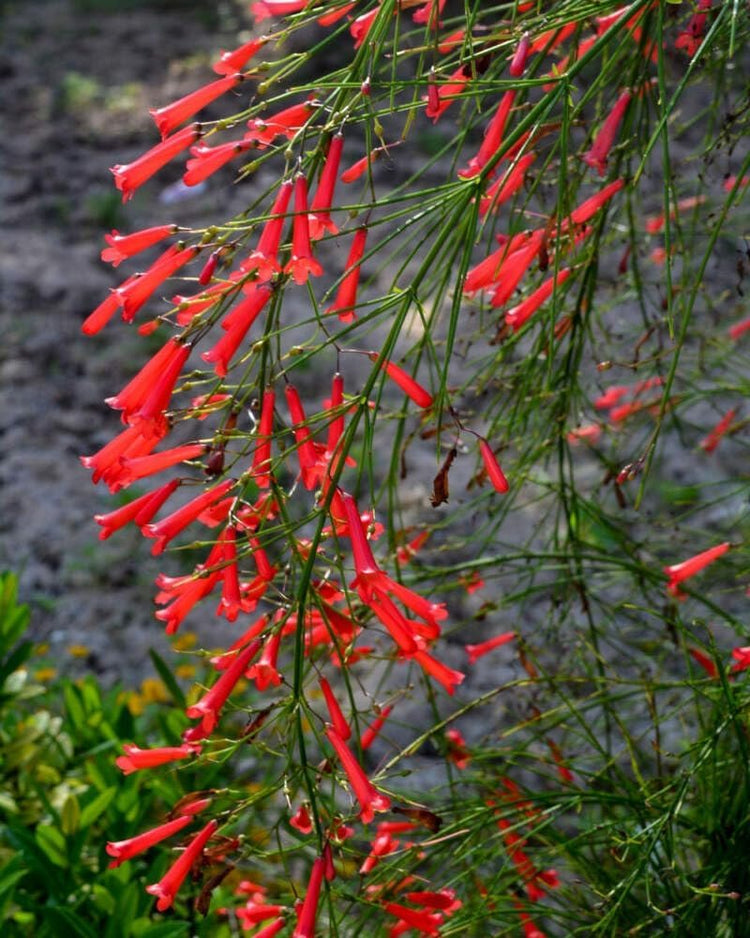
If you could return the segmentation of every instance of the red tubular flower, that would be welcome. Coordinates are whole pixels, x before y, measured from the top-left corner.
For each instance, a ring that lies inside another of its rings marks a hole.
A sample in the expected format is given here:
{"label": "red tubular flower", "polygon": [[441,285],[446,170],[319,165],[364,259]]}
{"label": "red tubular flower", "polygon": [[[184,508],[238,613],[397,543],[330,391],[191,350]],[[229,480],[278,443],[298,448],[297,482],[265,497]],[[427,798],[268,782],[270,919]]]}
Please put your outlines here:
{"label": "red tubular flower", "polygon": [[519,331],[533,314],[548,300],[556,288],[567,280],[572,272],[571,268],[560,268],[556,274],[548,279],[522,302],[514,307],[505,314],[505,322],[515,332]]}
{"label": "red tubular flower", "polygon": [[322,857],[317,857],[313,863],[307,890],[298,921],[293,933],[293,938],[315,938],[315,922],[324,872],[324,861]]}
{"label": "red tubular flower", "polygon": [[424,671],[440,683],[449,695],[453,695],[456,686],[460,685],[463,681],[465,676],[464,674],[448,667],[425,651],[420,649],[413,656],[414,660],[422,667]]}
{"label": "red tubular flower", "polygon": [[194,186],[208,178],[237,156],[249,150],[252,146],[252,141],[237,140],[224,143],[214,147],[210,147],[200,143],[190,148],[191,158],[186,162],[186,171],[183,176],[183,183],[187,186]]}
{"label": "red tubular flower", "polygon": [[316,240],[323,236],[326,230],[335,235],[339,230],[332,220],[330,214],[343,146],[343,137],[342,133],[337,133],[331,139],[326,158],[315,195],[310,206],[309,223],[310,238]]}
{"label": "red tubular flower", "polygon": [[379,734],[383,726],[393,709],[392,704],[382,708],[380,713],[366,729],[361,735],[360,744],[363,751],[369,749]]}
{"label": "red tubular flower", "polygon": [[[381,363],[381,369],[386,372],[389,378],[394,381],[414,403],[421,408],[426,409],[432,406],[434,402],[433,396],[405,371],[394,363],[384,359]],[[372,352],[367,354],[372,362],[377,362],[379,356],[377,352]]]}
{"label": "red tubular flower", "polygon": [[[108,295],[89,315],[82,324],[81,331],[87,335],[93,335],[99,332],[114,316],[121,305],[121,299],[115,291],[111,291]],[[120,286],[124,287],[137,279],[137,275],[133,274]]]}
{"label": "red tubular flower", "polygon": [[441,55],[445,55],[453,49],[463,44],[466,33],[466,29],[460,29],[448,35],[438,43],[438,51]]}
{"label": "red tubular flower", "polygon": [[148,893],[157,897],[157,911],[162,912],[171,907],[182,884],[193,866],[201,856],[204,846],[217,829],[219,823],[215,820],[211,820],[194,838],[159,882],[145,887]]}
{"label": "red tubular flower", "polygon": [[280,644],[282,634],[280,629],[269,635],[264,644],[260,660],[248,670],[248,678],[255,680],[257,689],[262,692],[272,686],[278,686],[283,678],[277,669],[277,663]]}
{"label": "red tubular flower", "polygon": [[554,64],[551,72],[544,76],[553,79],[542,86],[542,89],[545,93],[551,91],[561,76],[566,74],[570,66],[586,54],[587,51],[597,42],[597,35],[593,35],[578,42],[570,54],[562,58]]}
{"label": "red tubular flower", "polygon": [[470,160],[467,168],[459,171],[458,175],[463,178],[471,178],[479,174],[489,161],[497,152],[501,145],[506,123],[516,94],[515,90],[509,90],[504,94],[496,111],[485,132],[484,138],[477,155]]}
{"label": "red tubular flower", "polygon": [[[468,272],[464,284],[464,292],[470,294],[486,288],[492,285],[500,274],[506,261],[530,242],[532,236],[532,232],[521,232],[507,241],[503,241],[499,249],[495,251]],[[544,231],[540,230],[538,234],[537,251]]]}
{"label": "red tubular flower", "polygon": [[[286,923],[285,918],[281,917],[254,933],[253,938],[273,938],[285,927]],[[242,910],[237,910],[238,917],[241,917],[240,912]]]}
{"label": "red tubular flower", "polygon": [[[689,197],[679,200],[669,214],[670,220],[675,220],[680,212],[688,211],[706,202],[706,195],[698,195]],[[655,234],[659,232],[663,229],[666,217],[664,213],[646,219],[645,226],[645,230],[650,234]]]}
{"label": "red tubular flower", "polygon": [[471,74],[466,70],[466,66],[462,65],[452,73],[448,82],[439,86],[431,85],[435,92],[431,97],[428,93],[427,101],[428,105],[425,111],[426,115],[436,123],[442,115],[465,88],[470,80]]}
{"label": "red tubular flower", "polygon": [[354,50],[359,49],[365,40],[380,10],[379,4],[375,9],[361,15],[353,20],[349,28],[350,34],[355,39]]}
{"label": "red tubular flower", "polygon": [[114,763],[122,770],[123,774],[128,775],[140,770],[153,768],[192,756],[200,751],[200,747],[190,744],[185,744],[178,747],[165,747],[149,749],[143,749],[131,744],[125,744],[123,748],[125,755],[118,757]]}
{"label": "red tubular flower", "polygon": [[359,870],[360,875],[368,875],[378,865],[381,858],[394,852],[398,847],[399,841],[391,836],[390,831],[381,829],[383,825],[378,824],[378,833],[372,842],[370,852],[361,865]]}
{"label": "red tubular flower", "polygon": [[213,64],[212,68],[215,73],[222,75],[232,75],[242,69],[247,62],[264,46],[267,41],[267,37],[263,36],[257,39],[253,39],[232,51],[221,51],[219,60]]}
{"label": "red tubular flower", "polygon": [[725,414],[717,424],[699,444],[702,449],[707,453],[713,453],[723,437],[729,429],[737,413],[736,408],[732,408]]}
{"label": "red tubular flower", "polygon": [[471,761],[471,754],[461,731],[456,729],[450,729],[445,731],[445,737],[448,744],[448,751],[445,757],[455,765],[457,769],[465,769]]}
{"label": "red tubular flower", "polygon": [[153,109],[149,111],[164,139],[183,122],[193,116],[203,108],[221,96],[228,90],[243,80],[243,76],[239,74],[233,74],[218,79],[161,108]]}
{"label": "red tubular flower", "polygon": [[180,479],[175,479],[155,490],[137,498],[120,508],[107,514],[99,514],[94,516],[94,521],[103,528],[99,536],[101,540],[105,540],[113,533],[132,521],[141,526],[149,522],[173,492],[180,484]]}
{"label": "red tubular flower", "polygon": [[474,664],[479,658],[516,638],[516,631],[506,631],[482,643],[464,645],[468,656],[469,664]]}
{"label": "red tubular flower", "polygon": [[325,731],[329,741],[335,750],[349,781],[351,787],[361,807],[360,818],[364,824],[369,824],[374,818],[375,812],[387,811],[390,806],[390,799],[378,792],[369,780],[358,762],[346,745],[344,741],[331,725],[327,725]]}
{"label": "red tubular flower", "polygon": [[312,247],[310,239],[307,198],[307,185],[306,178],[303,173],[298,173],[295,179],[295,213],[293,222],[292,253],[291,259],[284,269],[284,273],[290,273],[297,284],[304,284],[310,275],[319,276],[323,273],[322,268],[312,255]]}
{"label": "red tubular flower", "polygon": [[737,341],[743,335],[750,330],[750,317],[749,317],[732,325],[728,330],[730,338],[734,341]]}
{"label": "red tubular flower", "polygon": [[413,538],[407,543],[398,548],[396,554],[396,559],[399,564],[404,565],[410,562],[411,560],[426,542],[430,535],[430,531],[422,531]]}
{"label": "red tubular flower", "polygon": [[490,186],[480,200],[479,209],[479,215],[485,215],[489,211],[495,209],[510,199],[520,189],[524,182],[527,169],[536,159],[536,153],[527,153],[517,159],[503,175]]}
{"label": "red tubular flower", "polygon": [[727,192],[732,192],[735,188],[739,189],[750,185],[750,175],[743,176],[742,178],[739,178],[735,175],[729,175],[724,180],[721,187]]}
{"label": "red tubular flower", "polygon": [[122,317],[124,321],[131,322],[138,311],[148,300],[161,284],[194,258],[198,253],[199,249],[194,246],[180,248],[178,245],[172,245],[143,273],[139,277],[131,278],[115,290],[122,306]]}
{"label": "red tubular flower", "polygon": [[110,441],[96,453],[90,456],[81,456],[80,460],[83,466],[93,470],[92,481],[94,485],[103,479],[108,486],[115,491],[122,487],[121,478],[123,474],[122,459],[132,454],[136,455],[150,453],[165,434],[160,431],[152,432],[151,428],[137,426],[128,428]]}
{"label": "red tubular flower", "polygon": [[259,239],[257,247],[239,267],[245,274],[257,270],[258,280],[262,282],[268,280],[281,269],[277,257],[282,236],[286,213],[294,185],[290,179],[281,184],[280,188],[270,212],[270,216]]}
{"label": "red tubular flower", "polygon": [[151,358],[117,395],[106,399],[106,403],[113,409],[122,411],[123,423],[133,423],[138,422],[127,419],[143,407],[156,382],[170,367],[173,362],[180,361],[180,369],[186,360],[185,351],[190,352],[189,347],[180,342],[177,337],[170,337],[158,352],[154,354]]}
{"label": "red tubular flower", "polygon": [[549,30],[542,33],[531,42],[528,49],[529,53],[543,52],[548,54],[575,32],[578,26],[577,22],[573,21],[559,28]]}
{"label": "red tubular flower", "polygon": [[306,835],[311,833],[313,828],[313,824],[306,804],[302,804],[289,821],[290,825],[301,833]]}
{"label": "red tubular flower", "polygon": [[215,373],[221,378],[227,375],[231,360],[254,322],[272,295],[272,287],[265,285],[258,285],[254,283],[248,295],[229,311],[221,326],[226,330],[223,335],[211,349],[201,354],[202,360],[214,364]]}
{"label": "red tubular flower", "polygon": [[279,913],[285,911],[283,906],[276,904],[266,904],[263,894],[258,891],[245,905],[235,909],[235,913],[244,931],[248,931],[256,925],[272,917],[275,921],[267,926],[253,933],[253,938],[264,936],[268,938],[278,933],[285,923],[284,919],[279,917]]}
{"label": "red tubular flower", "polygon": [[568,432],[567,437],[568,442],[574,444],[583,441],[590,443],[595,443],[601,436],[603,431],[601,425],[597,423],[593,423],[573,429]]}
{"label": "red tubular flower", "polygon": [[179,230],[177,225],[166,224],[140,230],[127,235],[122,235],[114,228],[110,234],[105,235],[105,240],[109,247],[103,249],[100,256],[102,261],[111,263],[113,267],[117,267],[122,261],[155,244]]}
{"label": "red tubular flower", "polygon": [[316,468],[318,461],[318,457],[309,427],[305,425],[307,420],[299,394],[295,386],[287,384],[285,388],[285,394],[293,424],[293,433],[295,438],[303,485],[310,491],[317,485],[318,475]]}
{"label": "red tubular flower", "polygon": [[143,529],[145,536],[158,539],[151,552],[155,555],[161,553],[169,542],[186,527],[198,518],[201,512],[228,493],[235,484],[235,480],[230,478],[203,492],[185,505],[169,515],[158,523],[146,525]]}
{"label": "red tubular flower", "polygon": [[531,48],[531,41],[528,33],[524,33],[519,42],[509,66],[509,74],[513,77],[521,77],[525,69]]}
{"label": "red tubular flower", "polygon": [[383,151],[383,147],[376,147],[369,153],[356,162],[341,174],[341,182],[345,184],[351,184],[361,177],[368,169],[373,161],[378,158]]}
{"label": "red tubular flower", "polygon": [[183,129],[155,146],[130,164],[118,164],[111,168],[117,189],[123,193],[123,203],[132,197],[134,191],[142,185],[176,156],[196,141],[201,135],[200,124],[193,124]]}
{"label": "red tubular flower", "polygon": [[728,551],[731,546],[729,542],[723,542],[680,563],[664,567],[664,573],[670,578],[666,589],[670,594],[678,598],[685,598],[679,589],[679,584],[695,575]]}
{"label": "red tubular flower", "polygon": [[538,230],[533,232],[524,246],[510,254],[503,262],[496,275],[495,287],[490,304],[495,308],[505,305],[511,297],[523,277],[538,254],[544,242],[545,234],[544,230]]}
{"label": "red tubular flower", "polygon": [[485,470],[495,490],[502,494],[507,493],[510,487],[506,477],[499,464],[496,457],[489,444],[485,439],[481,438],[479,440],[480,453],[483,461]]}
{"label": "red tubular flower", "polygon": [[585,163],[598,171],[599,175],[603,176],[606,172],[608,156],[632,96],[631,92],[626,90],[618,98],[612,110],[605,120],[595,138],[591,148],[583,157]]}
{"label": "red tubular flower", "polygon": [[329,683],[325,677],[320,677],[320,684],[325,699],[328,711],[334,728],[344,742],[351,737],[351,729],[334,695]]}
{"label": "red tubular flower", "polygon": [[[114,492],[130,485],[137,480],[148,477],[180,463],[197,458],[205,453],[205,446],[201,444],[187,444],[147,455],[133,455],[125,454],[120,460],[119,472],[109,473],[106,479],[109,489]],[[139,426],[133,429],[139,430]]]}
{"label": "red tubular flower", "polygon": [[217,671],[224,671],[235,659],[236,653],[254,639],[258,637],[268,629],[269,619],[268,615],[263,615],[252,624],[225,652],[210,659],[212,664]]}
{"label": "red tubular flower", "polygon": [[224,565],[221,571],[223,584],[221,600],[217,609],[217,615],[225,615],[228,621],[234,622],[243,607],[240,591],[239,574],[237,565],[236,532],[233,527],[226,527],[220,538],[222,545],[223,558]]}
{"label": "red tubular flower", "polygon": [[171,300],[172,304],[178,308],[176,319],[177,324],[181,326],[188,326],[197,315],[217,305],[223,297],[237,290],[237,281],[247,278],[241,270],[236,270],[229,273],[225,281],[213,284],[198,293],[190,295],[174,295]]}
{"label": "red tubular flower", "polygon": [[336,870],[333,861],[332,849],[331,846],[330,841],[326,841],[323,848],[322,855],[324,870],[324,876],[327,882],[332,882],[336,876]]}
{"label": "red tubular flower", "polygon": [[259,488],[266,489],[270,487],[271,481],[270,471],[271,467],[271,445],[273,429],[275,398],[275,393],[272,388],[268,388],[264,391],[257,434],[257,444],[253,455],[252,472],[255,481]]}
{"label": "red tubular flower", "polygon": [[248,131],[245,135],[246,140],[255,141],[259,149],[265,149],[279,134],[291,140],[307,122],[317,105],[314,101],[308,100],[302,103],[294,105],[266,118],[254,118],[248,121]]}
{"label": "red tubular flower", "polygon": [[443,11],[446,0],[430,0],[426,0],[423,6],[412,15],[412,19],[415,24],[424,24],[429,26],[431,30],[436,30],[441,25],[439,18]]}
{"label": "red tubular flower", "polygon": [[388,902],[383,905],[387,912],[407,924],[408,928],[418,930],[422,935],[438,936],[440,926],[443,922],[443,915],[422,910],[416,910],[398,903]]}
{"label": "red tubular flower", "polygon": [[261,641],[254,641],[239,651],[236,657],[211,688],[198,702],[186,709],[186,714],[190,719],[201,718],[200,728],[209,734],[217,724],[220,712],[235,686],[245,673],[250,663],[257,653],[261,645]]}
{"label": "red tubular flower", "polygon": [[574,773],[568,768],[567,763],[563,756],[560,748],[554,740],[548,738],[547,743],[558,771],[558,775],[561,781],[565,784],[569,784],[574,782]]}
{"label": "red tubular flower", "polygon": [[[333,459],[339,448],[339,444],[343,435],[345,424],[343,412],[338,412],[329,425],[326,447],[326,453],[329,454],[329,459]],[[330,412],[341,411],[343,404],[343,386],[344,388],[343,376],[338,372],[333,375],[331,396],[329,406]]]}
{"label": "red tubular flower", "polygon": [[319,16],[317,20],[318,24],[324,27],[332,25],[344,18],[345,15],[353,9],[357,2],[344,3],[344,4],[328,13]]}
{"label": "red tubular flower", "polygon": [[750,645],[733,649],[731,653],[735,663],[732,667],[732,673],[736,673],[750,668]]}
{"label": "red tubular flower", "polygon": [[124,422],[133,425],[139,425],[143,423],[159,428],[166,426],[165,413],[170,403],[174,391],[174,387],[191,352],[190,346],[181,344],[170,359],[164,365],[164,369],[149,388],[145,389],[145,396],[139,407],[135,410],[123,411],[122,417]]}
{"label": "red tubular flower", "polygon": [[691,18],[686,28],[680,33],[675,42],[675,48],[684,50],[686,54],[692,58],[698,50],[704,38],[708,12],[711,8],[713,0],[698,0],[697,11]]}
{"label": "red tubular flower", "polygon": [[336,312],[341,322],[350,322],[356,319],[355,311],[361,268],[360,262],[365,251],[368,229],[364,226],[356,230],[347,260],[344,276],[338,289],[334,303],[326,309],[327,315]]}
{"label": "red tubular flower", "polygon": [[[617,179],[589,198],[579,205],[570,215],[570,223],[574,225],[583,225],[595,215],[597,211],[625,185],[624,179]],[[566,229],[566,224],[565,221],[561,227],[563,233]]]}
{"label": "red tubular flower", "polygon": [[268,18],[286,15],[304,10],[309,5],[309,0],[258,0],[251,5],[251,11],[254,17],[254,21],[256,25],[260,22]]}
{"label": "red tubular flower", "polygon": [[115,858],[107,867],[111,869],[119,866],[119,865],[183,829],[191,823],[192,818],[188,816],[182,816],[127,840],[116,842],[107,842],[106,851],[108,855]]}
{"label": "red tubular flower", "polygon": [[213,278],[220,256],[220,251],[216,250],[211,253],[200,273],[198,277],[198,283],[203,286],[207,286]]}

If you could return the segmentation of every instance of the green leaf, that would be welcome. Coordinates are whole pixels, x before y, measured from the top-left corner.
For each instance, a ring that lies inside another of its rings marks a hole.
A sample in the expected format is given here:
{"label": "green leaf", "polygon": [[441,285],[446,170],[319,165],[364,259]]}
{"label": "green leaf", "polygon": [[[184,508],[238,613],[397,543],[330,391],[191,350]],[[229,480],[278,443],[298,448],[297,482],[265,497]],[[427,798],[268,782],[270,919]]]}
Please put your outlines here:
{"label": "green leaf", "polygon": [[78,800],[74,794],[69,794],[63,805],[60,818],[62,831],[65,836],[71,836],[79,830],[81,825],[81,810]]}
{"label": "green leaf", "polygon": [[100,793],[88,804],[82,810],[80,816],[80,829],[84,830],[92,824],[105,812],[117,793],[117,786],[111,786]]}
{"label": "green leaf", "polygon": [[63,695],[69,719],[74,729],[82,734],[86,727],[86,715],[75,687],[67,681],[63,687]]}
{"label": "green leaf", "polygon": [[138,938],[181,938],[189,933],[190,923],[182,922],[167,922],[149,923],[145,930],[136,929],[135,922],[132,934]]}
{"label": "green leaf", "polygon": [[15,856],[6,864],[0,870],[0,921],[4,920],[4,910],[8,902],[12,897],[14,893],[16,884],[28,873],[22,860],[19,856]]}
{"label": "green leaf", "polygon": [[24,863],[29,872],[36,874],[43,878],[48,892],[58,897],[63,891],[63,883],[58,869],[49,859],[32,834],[24,828],[19,826],[10,826],[5,829],[5,839],[22,855]]}
{"label": "green leaf", "polygon": [[53,934],[61,936],[80,936],[80,938],[99,938],[98,932],[76,913],[69,909],[61,907],[50,906],[43,909],[44,918],[51,926]]}
{"label": "green leaf", "polygon": [[[29,642],[23,642],[16,648],[0,666],[0,685],[8,685],[8,677],[18,670],[23,662],[28,659],[33,649],[33,643]],[[3,686],[3,691],[7,693],[17,693],[17,689],[7,686]]]}
{"label": "green leaf", "polygon": [[172,695],[177,705],[183,710],[186,706],[186,699],[172,672],[164,661],[155,650],[150,649],[149,654],[156,670],[167,688]]}
{"label": "green leaf", "polygon": [[[107,925],[104,938],[119,938],[123,935],[133,935],[132,924],[140,906],[142,907],[146,898],[139,883],[132,881],[125,884],[123,888],[116,894],[116,903],[114,911]],[[112,890],[114,894],[115,888],[113,884]]]}
{"label": "green leaf", "polygon": [[50,825],[46,825],[40,824],[36,829],[34,836],[37,844],[50,861],[59,867],[65,868],[69,865],[66,839],[60,830]]}
{"label": "green leaf", "polygon": [[17,601],[18,580],[16,576],[9,572],[5,572],[0,575],[0,639],[2,643],[0,653],[10,649],[18,640],[28,626],[30,615],[29,607],[24,604],[18,606]]}

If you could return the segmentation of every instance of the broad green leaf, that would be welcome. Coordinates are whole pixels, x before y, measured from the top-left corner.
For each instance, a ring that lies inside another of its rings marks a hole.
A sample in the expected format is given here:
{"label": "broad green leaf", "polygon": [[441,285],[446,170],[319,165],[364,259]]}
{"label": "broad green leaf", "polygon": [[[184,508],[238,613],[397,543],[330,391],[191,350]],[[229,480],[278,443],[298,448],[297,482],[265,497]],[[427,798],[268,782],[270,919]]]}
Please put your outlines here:
{"label": "broad green leaf", "polygon": [[51,926],[54,934],[58,935],[62,938],[72,938],[77,935],[81,938],[99,938],[97,930],[77,913],[69,909],[62,907],[49,906],[43,909],[44,918]]}
{"label": "broad green leaf", "polygon": [[61,812],[60,818],[62,831],[65,836],[71,836],[77,832],[81,825],[81,810],[78,800],[75,795],[70,794],[66,799]]}
{"label": "broad green leaf", "polygon": [[137,927],[139,923],[133,922],[133,932],[134,938],[181,938],[189,933],[190,925],[186,922],[165,922],[153,923],[147,920],[138,920],[145,923],[145,928],[142,930]]}
{"label": "broad green leaf", "polygon": [[171,670],[166,663],[155,650],[150,649],[149,653],[154,666],[165,685],[174,698],[176,704],[183,710],[186,706],[186,699]]}
{"label": "broad green leaf", "polygon": [[36,829],[35,834],[35,840],[38,845],[51,862],[60,867],[65,868],[69,865],[67,846],[65,838],[62,832],[58,829],[49,825],[40,824]]}
{"label": "broad green leaf", "polygon": [[105,812],[117,793],[117,788],[113,786],[106,789],[99,794],[88,804],[81,810],[80,819],[80,827],[83,831],[92,824]]}
{"label": "broad green leaf", "polygon": [[86,716],[78,694],[75,687],[67,681],[63,687],[63,695],[68,715],[74,729],[83,734],[86,724]]}

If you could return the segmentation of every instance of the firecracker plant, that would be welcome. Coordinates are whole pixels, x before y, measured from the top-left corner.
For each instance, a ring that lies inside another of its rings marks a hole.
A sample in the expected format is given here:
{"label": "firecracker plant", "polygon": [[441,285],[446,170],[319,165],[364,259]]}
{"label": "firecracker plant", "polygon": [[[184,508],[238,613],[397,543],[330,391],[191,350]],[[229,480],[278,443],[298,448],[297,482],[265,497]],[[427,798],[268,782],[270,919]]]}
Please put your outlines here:
{"label": "firecracker plant", "polygon": [[[155,825],[105,848],[118,865],[162,849],[163,875],[147,887],[159,914],[193,905],[233,933],[268,936],[649,933],[674,926],[680,934],[745,934],[748,843],[722,866],[718,846],[735,836],[744,806],[725,803],[701,821],[701,801],[725,779],[747,795],[745,588],[746,472],[737,470],[746,435],[747,311],[742,308],[750,165],[747,91],[731,79],[747,68],[748,4],[734,0],[614,3],[258,0],[249,6],[256,29],[218,56],[202,87],[151,111],[160,140],[111,172],[124,202],[151,186],[168,163],[184,165],[183,187],[236,185],[247,201],[241,213],[199,229],[163,222],[139,231],[108,233],[101,259],[123,269],[123,280],[84,321],[83,333],[135,328],[159,348],[107,402],[122,422],[110,443],[82,459],[95,483],[135,497],[95,519],[105,539],[134,524],[166,566],[157,581],[157,621],[173,636],[214,610],[235,632],[220,651],[209,629],[210,677],[187,695],[182,734],[161,748],[135,738],[115,760],[125,775],[224,766],[226,785],[186,797]],[[186,546],[199,563],[179,569]]]}

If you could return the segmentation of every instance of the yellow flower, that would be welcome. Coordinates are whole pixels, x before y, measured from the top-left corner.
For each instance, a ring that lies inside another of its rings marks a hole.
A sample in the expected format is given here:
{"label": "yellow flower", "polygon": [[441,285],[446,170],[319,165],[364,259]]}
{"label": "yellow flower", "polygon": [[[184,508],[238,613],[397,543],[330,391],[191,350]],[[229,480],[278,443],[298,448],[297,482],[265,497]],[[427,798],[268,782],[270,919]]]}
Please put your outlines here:
{"label": "yellow flower", "polygon": [[81,644],[73,644],[68,647],[68,652],[72,657],[79,658],[85,658],[90,654],[90,650],[88,646]]}

